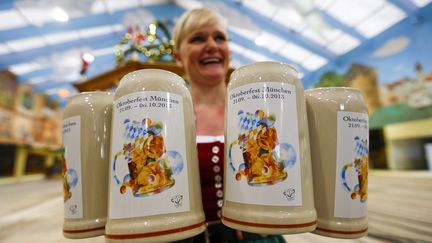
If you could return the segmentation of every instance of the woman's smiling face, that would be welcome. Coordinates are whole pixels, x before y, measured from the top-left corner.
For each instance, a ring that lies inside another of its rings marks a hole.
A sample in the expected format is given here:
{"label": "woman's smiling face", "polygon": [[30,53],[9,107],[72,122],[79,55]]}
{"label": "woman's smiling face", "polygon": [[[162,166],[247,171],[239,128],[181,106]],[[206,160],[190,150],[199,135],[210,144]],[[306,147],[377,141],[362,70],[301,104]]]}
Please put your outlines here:
{"label": "woman's smiling face", "polygon": [[228,69],[229,57],[228,41],[224,30],[218,23],[212,23],[197,29],[188,34],[182,42],[177,55],[176,58],[177,63],[185,69],[189,76],[191,82],[206,82],[203,84],[211,85],[224,81]]}

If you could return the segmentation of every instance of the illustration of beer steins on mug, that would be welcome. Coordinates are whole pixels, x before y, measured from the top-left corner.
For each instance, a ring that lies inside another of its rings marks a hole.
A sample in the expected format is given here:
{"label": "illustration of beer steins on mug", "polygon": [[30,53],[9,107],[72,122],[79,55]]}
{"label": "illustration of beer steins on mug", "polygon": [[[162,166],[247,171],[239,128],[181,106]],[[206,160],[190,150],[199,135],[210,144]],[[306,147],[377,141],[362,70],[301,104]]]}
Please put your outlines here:
{"label": "illustration of beer steins on mug", "polygon": [[[271,185],[282,181],[286,179],[288,175],[286,169],[293,166],[296,161],[296,154],[294,149],[290,144],[278,142],[277,130],[274,126],[277,118],[271,114],[267,116],[264,111],[258,110],[254,113],[245,112],[241,110],[238,113],[239,122],[238,127],[241,133],[239,134],[237,139],[230,144],[228,154],[230,167],[234,173],[237,181],[241,181],[243,175],[250,186]],[[241,152],[241,156],[237,155]]]}
{"label": "illustration of beer steins on mug", "polygon": [[72,194],[71,189],[75,187],[77,185],[78,181],[78,175],[76,171],[72,168],[67,168],[66,160],[63,152],[62,157],[62,168],[63,186],[63,190],[64,202],[68,201],[72,196]]}
{"label": "illustration of beer steins on mug", "polygon": [[[123,124],[125,125],[124,136],[129,143],[123,144],[123,149],[115,154],[113,165],[113,170],[114,180],[120,187],[120,191],[123,195],[130,186],[134,197],[141,197],[159,193],[172,187],[175,183],[174,175],[179,174],[182,170],[184,165],[182,157],[177,151],[166,151],[164,140],[161,133],[164,125],[160,122],[153,122],[150,118],[146,118],[139,122],[126,119]],[[117,173],[117,167],[127,165],[129,173],[125,175],[121,182]]]}
{"label": "illustration of beer steins on mug", "polygon": [[[361,202],[365,202],[367,199],[368,170],[368,143],[367,139],[363,140],[362,141],[357,135],[354,139],[355,145],[355,156],[354,161],[350,163],[346,163],[343,167],[341,172],[342,184],[346,191],[351,194],[352,200],[355,200],[358,196]],[[354,169],[354,173],[357,178],[356,182],[350,185],[349,181],[347,174],[350,168]]]}

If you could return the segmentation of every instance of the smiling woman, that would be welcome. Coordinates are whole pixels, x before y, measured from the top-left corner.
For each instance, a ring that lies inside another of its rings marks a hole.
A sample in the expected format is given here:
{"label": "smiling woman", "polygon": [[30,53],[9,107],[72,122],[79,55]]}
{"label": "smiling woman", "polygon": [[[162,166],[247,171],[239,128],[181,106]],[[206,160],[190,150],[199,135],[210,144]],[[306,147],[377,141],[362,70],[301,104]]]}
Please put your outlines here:
{"label": "smiling woman", "polygon": [[225,23],[220,16],[207,10],[198,9],[191,11],[189,15],[184,15],[174,31],[174,38],[176,45],[176,60],[177,64],[185,69],[189,79],[192,84],[192,89],[196,89],[207,88],[203,86],[211,86],[217,90],[223,91],[220,93],[224,95],[224,84],[225,76],[228,70],[229,58],[228,40]]}
{"label": "smiling woman", "polygon": [[190,83],[193,104],[194,108],[197,137],[197,143],[200,174],[201,190],[204,210],[208,226],[207,232],[186,241],[187,242],[256,242],[257,238],[261,242],[285,242],[281,236],[274,236],[262,237],[261,235],[238,231],[224,226],[220,221],[223,198],[223,172],[224,148],[223,137],[225,122],[226,78],[229,68],[230,55],[225,21],[221,16],[206,9],[201,8],[187,11],[180,19],[174,29],[175,51],[176,64],[185,69],[186,77]]}

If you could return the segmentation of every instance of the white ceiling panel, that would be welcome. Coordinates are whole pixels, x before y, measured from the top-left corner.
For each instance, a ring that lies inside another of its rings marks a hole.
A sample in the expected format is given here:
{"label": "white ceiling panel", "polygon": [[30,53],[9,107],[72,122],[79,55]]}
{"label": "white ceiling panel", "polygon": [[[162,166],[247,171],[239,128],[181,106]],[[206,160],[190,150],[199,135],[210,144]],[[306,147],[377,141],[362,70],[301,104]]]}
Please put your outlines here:
{"label": "white ceiling panel", "polygon": [[113,12],[125,9],[136,7],[140,5],[140,1],[138,0],[120,0],[122,1],[116,0],[105,0],[105,2],[108,8],[109,12]]}
{"label": "white ceiling panel", "polygon": [[272,60],[272,59],[259,53],[246,48],[245,47],[245,51],[241,54],[252,60],[256,62],[264,61],[268,61]]}
{"label": "white ceiling panel", "polygon": [[35,77],[30,79],[28,82],[30,84],[34,85],[46,82],[48,79],[48,77],[44,76],[38,76],[40,77]]}
{"label": "white ceiling panel", "polygon": [[139,0],[140,3],[144,6],[150,5],[161,4],[170,3],[174,1],[172,0]]}
{"label": "white ceiling panel", "polygon": [[[92,5],[91,8],[91,12],[95,14],[98,13],[104,13],[110,11],[120,10],[129,8],[136,7],[139,5],[145,6],[149,5],[160,4],[169,3],[173,1],[169,0],[134,0],[126,1],[120,0],[122,1],[115,0],[107,1],[107,4],[105,4],[105,0],[95,0]],[[108,6],[109,10],[107,8]]]}
{"label": "white ceiling panel", "polygon": [[324,10],[328,9],[336,0],[313,0],[314,3],[316,7],[317,7]]}
{"label": "white ceiling panel", "polygon": [[291,8],[287,8],[289,9],[279,9],[274,16],[273,19],[276,22],[287,28],[299,31],[304,27],[304,23],[303,18],[299,13]]}
{"label": "white ceiling panel", "polygon": [[344,33],[340,30],[329,26],[328,27],[324,27],[317,30],[310,28],[306,28],[301,31],[301,34],[312,40],[318,44],[322,46],[324,46],[331,41],[332,41]]}
{"label": "white ceiling panel", "polygon": [[275,52],[281,50],[281,49],[286,43],[284,40],[268,32],[265,32],[265,31],[261,33],[259,37],[264,39],[265,40],[263,45],[262,46],[266,48],[272,52]]}
{"label": "white ceiling panel", "polygon": [[328,42],[335,40],[335,39],[340,37],[341,35],[345,35],[345,32],[342,31],[338,29],[334,28],[324,28],[320,30],[319,34]]}
{"label": "white ceiling panel", "polygon": [[269,2],[265,0],[256,0],[252,1],[242,1],[242,4],[248,8],[249,8],[258,13],[266,17],[271,18],[273,17],[277,10],[277,7],[272,5],[273,4],[269,4]]}
{"label": "white ceiling panel", "polygon": [[126,30],[125,26],[122,24],[115,24],[117,25],[113,25],[111,26],[114,32],[118,32]]}
{"label": "white ceiling panel", "polygon": [[386,3],[385,0],[338,0],[332,4],[327,10],[330,14],[343,23],[350,26],[355,26]]}
{"label": "white ceiling panel", "polygon": [[60,82],[65,82],[63,83],[69,82],[69,83],[78,81],[81,77],[79,72],[80,68],[79,66],[65,66],[64,68],[55,70],[55,74],[54,72],[53,75],[51,75],[49,80]]}
{"label": "white ceiling panel", "polygon": [[364,21],[359,24],[356,28],[362,34],[369,38],[373,37],[390,27],[401,20],[406,17],[405,13],[403,11],[391,4],[387,4],[384,8],[381,9],[373,15],[368,18]]}
{"label": "white ceiling panel", "polygon": [[428,4],[432,2],[432,0],[409,0],[412,1],[416,6],[421,7],[423,7]]}
{"label": "white ceiling panel", "polygon": [[295,62],[300,63],[307,57],[311,55],[312,53],[309,51],[299,46],[289,42],[288,41],[282,50],[281,49],[280,55],[281,55]]}
{"label": "white ceiling panel", "polygon": [[250,30],[250,29],[234,27],[235,26],[231,26],[230,25],[229,30],[236,33],[249,40],[254,41],[255,39],[259,34],[258,32]]}
{"label": "white ceiling panel", "polygon": [[23,27],[27,25],[26,19],[22,17],[18,11],[14,10],[9,10],[5,11],[0,11],[0,20],[0,30],[5,30],[10,29]]}
{"label": "white ceiling panel", "polygon": [[92,49],[91,54],[93,54],[95,58],[98,57],[108,55],[114,55],[115,47],[116,46],[112,46],[112,47],[105,48],[93,50]]}
{"label": "white ceiling panel", "polygon": [[304,36],[318,44],[322,46],[324,46],[327,42],[327,40],[321,35],[315,31],[309,28],[304,28],[300,33]]}
{"label": "white ceiling panel", "polygon": [[113,32],[113,29],[111,25],[106,25],[104,26],[92,28],[88,28],[82,29],[79,31],[82,37],[87,38],[108,34]]}
{"label": "white ceiling panel", "polygon": [[323,66],[328,62],[328,60],[320,56],[313,54],[307,58],[300,64],[310,71],[314,71]]}
{"label": "white ceiling panel", "polygon": [[54,20],[51,15],[51,12],[54,8],[54,6],[50,7],[51,6],[47,6],[45,9],[35,8],[21,8],[20,11],[22,14],[31,25],[37,26],[41,26],[46,23],[51,22],[55,21]]}
{"label": "white ceiling panel", "polygon": [[231,51],[241,54],[242,54],[243,50],[244,52],[244,47],[235,43],[231,41],[229,43],[229,47]]}
{"label": "white ceiling panel", "polygon": [[24,63],[10,66],[10,69],[14,74],[19,75],[25,74],[39,69],[41,68],[41,65],[38,64],[34,62],[30,62],[28,63]]}
{"label": "white ceiling panel", "polygon": [[47,35],[44,36],[48,44],[53,45],[65,42],[72,41],[79,39],[80,39],[80,35],[78,31],[70,31],[66,32],[63,32]]}
{"label": "white ceiling panel", "polygon": [[108,11],[107,9],[107,5],[104,2],[104,0],[95,0],[92,5],[90,11],[94,14],[104,13]]}
{"label": "white ceiling panel", "polygon": [[29,50],[35,48],[39,48],[45,46],[46,46],[46,44],[45,40],[41,37],[33,37],[31,38],[20,39],[16,40],[7,42],[6,43],[10,48],[11,50],[15,52],[19,52]]}
{"label": "white ceiling panel", "polygon": [[355,38],[350,35],[344,33],[340,33],[342,34],[331,43],[327,45],[327,48],[338,55],[342,55],[356,47],[362,43],[357,39]]}
{"label": "white ceiling panel", "polygon": [[203,2],[198,0],[174,0],[175,4],[176,4],[181,7],[185,9],[188,9],[199,8],[203,7]]}
{"label": "white ceiling panel", "polygon": [[272,59],[263,55],[259,53],[244,47],[237,44],[233,42],[230,42],[229,45],[232,51],[237,53],[248,58],[249,59],[256,62],[261,61],[267,61],[272,60]]}
{"label": "white ceiling panel", "polygon": [[5,45],[1,43],[0,44],[0,55],[2,55],[9,54],[10,52],[9,48]]}

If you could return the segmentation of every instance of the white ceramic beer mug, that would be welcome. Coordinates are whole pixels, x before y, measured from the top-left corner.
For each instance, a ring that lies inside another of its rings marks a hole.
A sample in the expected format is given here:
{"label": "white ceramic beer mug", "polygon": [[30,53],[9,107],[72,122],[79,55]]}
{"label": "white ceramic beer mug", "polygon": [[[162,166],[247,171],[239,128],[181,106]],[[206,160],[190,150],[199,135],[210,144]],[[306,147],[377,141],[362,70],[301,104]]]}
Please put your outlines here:
{"label": "white ceramic beer mug", "polygon": [[289,65],[273,62],[261,62],[241,67],[232,73],[228,89],[226,115],[225,154],[225,185],[226,191],[222,213],[222,222],[229,227],[249,232],[268,234],[282,234],[310,232],[316,228],[316,213],[314,206],[308,132],[306,110],[302,84],[297,77],[297,71]]}
{"label": "white ceramic beer mug", "polygon": [[341,238],[358,238],[367,234],[368,225],[367,220],[367,207],[368,161],[368,142],[369,138],[367,106],[363,97],[359,90],[351,88],[330,87],[306,90],[305,94],[307,105],[311,145],[315,200],[315,205],[318,217],[318,224],[315,233],[327,236]]}
{"label": "white ceramic beer mug", "polygon": [[113,98],[112,93],[102,92],[85,92],[76,95],[70,98],[63,112],[63,122],[62,127],[64,151],[62,166],[64,196],[65,218],[63,228],[63,233],[66,238],[83,238],[103,235],[105,227],[107,215],[108,187],[108,175],[111,121],[111,113]]}
{"label": "white ceramic beer mug", "polygon": [[194,118],[191,97],[183,79],[179,76],[167,71],[152,69],[146,69],[129,73],[122,78],[114,96],[112,128],[111,161],[109,184],[110,189],[108,222],[105,235],[107,242],[163,242],[179,240],[196,235],[205,230],[205,218],[202,207],[196,145]]}

